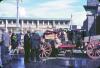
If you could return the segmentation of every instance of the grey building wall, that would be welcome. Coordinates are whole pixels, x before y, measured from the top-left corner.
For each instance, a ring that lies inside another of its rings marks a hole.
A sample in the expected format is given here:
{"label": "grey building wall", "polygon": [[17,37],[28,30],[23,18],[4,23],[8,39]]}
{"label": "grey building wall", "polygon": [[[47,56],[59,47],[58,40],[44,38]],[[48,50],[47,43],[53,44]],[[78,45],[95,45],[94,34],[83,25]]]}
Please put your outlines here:
{"label": "grey building wall", "polygon": [[8,18],[4,17],[6,18],[0,18],[0,28],[6,28],[6,31],[15,31],[16,29],[16,27],[17,29],[19,25],[19,29],[23,32],[25,30],[29,30],[29,29],[33,31],[34,30],[43,30],[57,28],[68,28],[68,24],[70,23],[70,19],[41,19],[37,18],[39,19],[24,18],[20,18],[19,20],[19,24],[17,26],[16,19],[14,18]]}
{"label": "grey building wall", "polygon": [[87,16],[88,22],[88,32],[90,30],[94,22],[95,17],[93,15],[89,15]]}
{"label": "grey building wall", "polygon": [[96,34],[99,35],[100,35],[100,15],[96,17],[96,25],[95,23],[96,27]]}
{"label": "grey building wall", "polygon": [[[100,8],[98,0],[87,0],[87,5],[84,6],[86,7],[84,7],[86,11],[90,11],[91,13],[92,14],[87,14],[87,18],[85,22],[84,20],[84,24],[82,28],[86,29],[87,31],[87,35],[96,35],[97,33],[97,29],[98,29],[96,24],[100,22],[95,21],[97,20],[97,16],[99,13],[98,14],[99,10],[98,9]],[[100,18],[99,17],[99,19],[100,19]]]}
{"label": "grey building wall", "polygon": [[95,6],[98,5],[99,1],[98,3],[98,0],[87,0],[87,5],[91,6]]}

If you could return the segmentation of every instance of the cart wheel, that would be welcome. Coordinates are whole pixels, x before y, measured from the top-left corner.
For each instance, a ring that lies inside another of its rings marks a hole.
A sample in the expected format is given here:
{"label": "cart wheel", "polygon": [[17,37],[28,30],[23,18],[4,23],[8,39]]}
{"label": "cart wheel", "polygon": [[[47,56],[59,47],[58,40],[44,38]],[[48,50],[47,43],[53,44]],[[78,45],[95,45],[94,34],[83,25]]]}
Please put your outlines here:
{"label": "cart wheel", "polygon": [[40,58],[45,58],[50,56],[52,51],[51,45],[49,44],[43,44],[42,46],[41,44],[40,54]]}
{"label": "cart wheel", "polygon": [[91,58],[94,59],[99,59],[100,57],[100,41],[91,41],[86,48],[87,55]]}

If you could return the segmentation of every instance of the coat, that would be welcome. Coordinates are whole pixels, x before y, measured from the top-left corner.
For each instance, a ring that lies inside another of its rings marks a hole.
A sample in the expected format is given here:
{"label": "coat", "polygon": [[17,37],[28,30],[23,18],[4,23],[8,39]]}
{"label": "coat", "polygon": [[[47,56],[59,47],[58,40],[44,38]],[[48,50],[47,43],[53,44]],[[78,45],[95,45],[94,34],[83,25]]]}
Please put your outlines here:
{"label": "coat", "polygon": [[17,38],[18,37],[14,34],[12,34],[11,39],[11,45],[14,50],[18,45]]}
{"label": "coat", "polygon": [[31,39],[31,47],[34,48],[39,49],[40,47],[41,39],[38,33],[33,33]]}
{"label": "coat", "polygon": [[3,45],[6,45],[4,46],[9,47],[10,45],[10,40],[11,42],[9,34],[5,32],[2,34],[2,39]]}
{"label": "coat", "polygon": [[24,48],[28,49],[27,48],[29,49],[31,45],[30,40],[30,35],[26,34],[24,36]]}
{"label": "coat", "polygon": [[21,45],[21,33],[17,34],[17,39],[18,45]]}

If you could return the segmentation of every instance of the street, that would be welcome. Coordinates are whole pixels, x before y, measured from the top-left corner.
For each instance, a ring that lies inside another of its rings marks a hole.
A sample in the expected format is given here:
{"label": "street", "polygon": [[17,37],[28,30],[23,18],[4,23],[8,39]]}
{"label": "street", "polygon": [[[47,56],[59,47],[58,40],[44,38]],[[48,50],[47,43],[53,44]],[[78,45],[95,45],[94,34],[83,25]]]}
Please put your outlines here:
{"label": "street", "polygon": [[100,68],[100,0],[0,0],[0,68]]}
{"label": "street", "polygon": [[18,60],[15,60],[6,65],[4,68],[98,68],[100,65],[100,60],[93,60],[87,57],[88,56],[83,56],[82,54],[78,54],[72,57],[63,57],[65,56],[59,57],[51,57],[45,58],[40,62],[34,62],[30,61],[32,62],[26,64],[25,65],[24,60],[23,56],[19,56]]}

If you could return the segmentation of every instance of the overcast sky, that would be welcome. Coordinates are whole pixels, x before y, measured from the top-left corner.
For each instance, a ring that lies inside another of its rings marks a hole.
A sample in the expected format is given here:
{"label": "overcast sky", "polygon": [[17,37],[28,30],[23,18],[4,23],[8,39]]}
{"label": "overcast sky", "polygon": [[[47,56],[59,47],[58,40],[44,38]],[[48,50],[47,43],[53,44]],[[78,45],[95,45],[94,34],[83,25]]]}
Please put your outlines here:
{"label": "overcast sky", "polygon": [[[35,18],[57,18],[55,19],[63,18],[61,19],[65,18],[63,19],[71,18],[71,13],[72,15],[72,22],[74,23],[71,23],[79,26],[82,26],[83,22],[86,18],[86,13],[83,7],[83,5],[86,5],[86,0],[18,0],[20,1],[19,4],[19,17],[26,17],[30,18],[28,17]],[[0,17],[16,17],[16,0],[4,0],[4,1],[0,3]]]}

